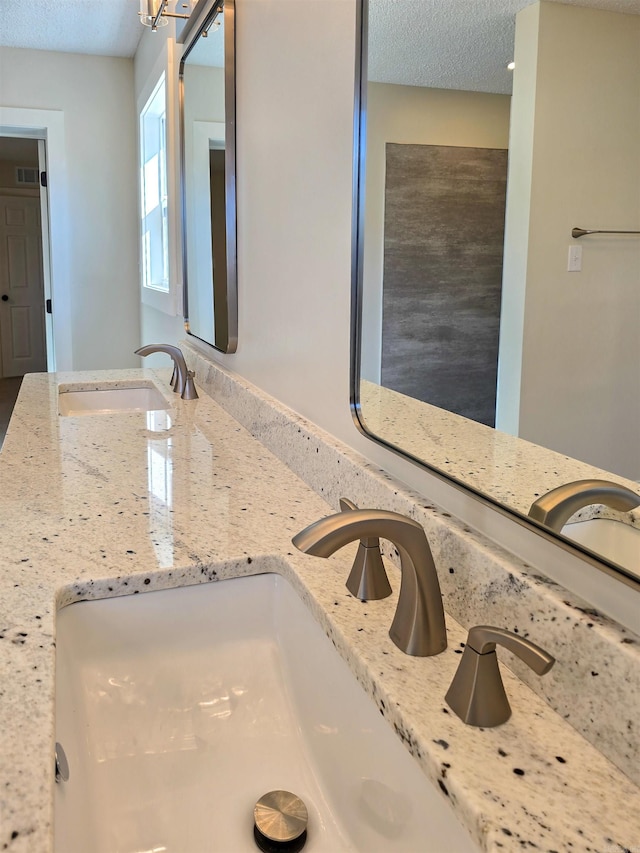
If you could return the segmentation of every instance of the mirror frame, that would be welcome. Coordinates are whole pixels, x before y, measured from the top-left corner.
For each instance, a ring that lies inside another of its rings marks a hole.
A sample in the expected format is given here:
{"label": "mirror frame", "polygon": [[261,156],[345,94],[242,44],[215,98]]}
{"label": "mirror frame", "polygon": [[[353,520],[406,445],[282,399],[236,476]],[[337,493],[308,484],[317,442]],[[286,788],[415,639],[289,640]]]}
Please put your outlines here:
{"label": "mirror frame", "polygon": [[[181,34],[180,41],[186,44],[179,65],[178,85],[179,90],[180,172],[182,248],[183,307],[185,331],[199,342],[220,352],[233,353],[237,351],[238,335],[236,184],[236,132],[235,37],[235,0],[199,0]],[[186,163],[184,114],[184,68],[186,60],[204,32],[221,11],[224,17],[225,154],[225,208],[227,263],[227,284],[226,289],[228,336],[225,346],[205,340],[190,332],[188,298],[188,275],[186,230],[187,226]]]}
{"label": "mirror frame", "polygon": [[355,426],[362,435],[416,465],[441,481],[456,487],[486,506],[586,562],[620,582],[640,592],[640,579],[624,567],[610,561],[601,555],[567,538],[457,478],[450,475],[369,430],[360,405],[362,320],[364,296],[363,280],[365,199],[367,135],[367,100],[368,16],[369,0],[356,0],[356,28],[353,165],[352,210],[351,328],[350,369],[350,409]]}

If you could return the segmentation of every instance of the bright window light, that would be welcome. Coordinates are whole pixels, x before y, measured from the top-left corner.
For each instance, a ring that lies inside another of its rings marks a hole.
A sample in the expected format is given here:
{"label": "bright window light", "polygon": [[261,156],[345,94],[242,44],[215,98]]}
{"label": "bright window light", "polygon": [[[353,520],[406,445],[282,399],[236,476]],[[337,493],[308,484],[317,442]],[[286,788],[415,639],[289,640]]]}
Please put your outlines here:
{"label": "bright window light", "polygon": [[144,287],[165,292],[169,292],[168,253],[166,128],[166,104],[165,79],[163,74],[140,114],[141,223],[142,281]]}

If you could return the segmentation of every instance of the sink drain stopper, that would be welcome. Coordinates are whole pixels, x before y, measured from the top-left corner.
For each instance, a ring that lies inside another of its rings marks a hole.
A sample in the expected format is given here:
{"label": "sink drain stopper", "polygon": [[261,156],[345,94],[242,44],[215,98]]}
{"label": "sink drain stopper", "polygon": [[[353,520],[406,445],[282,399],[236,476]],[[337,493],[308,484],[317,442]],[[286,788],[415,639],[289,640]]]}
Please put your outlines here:
{"label": "sink drain stopper", "polygon": [[260,798],[254,807],[254,838],[259,848],[266,853],[298,853],[303,847],[307,839],[308,812],[304,802],[297,796],[287,791],[275,790],[267,793]]}

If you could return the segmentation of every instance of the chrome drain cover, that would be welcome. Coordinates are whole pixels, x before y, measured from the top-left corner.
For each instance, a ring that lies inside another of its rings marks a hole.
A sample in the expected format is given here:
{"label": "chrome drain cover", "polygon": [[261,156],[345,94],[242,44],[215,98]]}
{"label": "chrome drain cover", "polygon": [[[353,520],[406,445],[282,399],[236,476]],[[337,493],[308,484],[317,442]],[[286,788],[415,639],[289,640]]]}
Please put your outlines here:
{"label": "chrome drain cover", "polygon": [[267,853],[275,851],[287,851],[287,853],[295,853],[303,848],[306,838],[306,833],[308,821],[308,811],[303,801],[293,793],[282,790],[274,790],[265,794],[259,799],[254,808],[254,836],[259,848]]}

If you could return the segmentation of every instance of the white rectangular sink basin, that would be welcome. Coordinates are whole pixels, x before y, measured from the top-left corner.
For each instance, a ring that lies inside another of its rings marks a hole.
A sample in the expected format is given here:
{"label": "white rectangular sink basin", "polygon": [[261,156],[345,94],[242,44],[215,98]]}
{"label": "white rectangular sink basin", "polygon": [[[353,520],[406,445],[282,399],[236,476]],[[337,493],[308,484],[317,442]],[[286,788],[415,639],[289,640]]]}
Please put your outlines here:
{"label": "white rectangular sink basin", "polygon": [[610,560],[632,572],[640,578],[640,529],[626,523],[612,519],[600,518],[594,518],[565,525],[561,531],[563,535]]}
{"label": "white rectangular sink basin", "polygon": [[152,384],[145,384],[137,387],[106,387],[95,389],[73,389],[73,386],[61,386],[59,390],[59,415],[64,416],[79,416],[95,414],[102,414],[143,412],[169,409],[170,405],[160,391]]}
{"label": "white rectangular sink basin", "polygon": [[57,625],[56,738],[67,752],[70,779],[55,786],[55,853],[254,853],[253,806],[264,793],[277,789],[289,790],[303,799],[309,812],[307,853],[358,851],[365,853],[477,853],[478,849],[458,821],[446,798],[431,784],[358,683],[290,585],[277,574],[264,575],[100,601],[78,603],[59,611]]}

